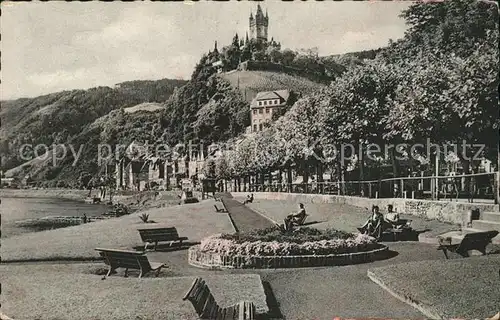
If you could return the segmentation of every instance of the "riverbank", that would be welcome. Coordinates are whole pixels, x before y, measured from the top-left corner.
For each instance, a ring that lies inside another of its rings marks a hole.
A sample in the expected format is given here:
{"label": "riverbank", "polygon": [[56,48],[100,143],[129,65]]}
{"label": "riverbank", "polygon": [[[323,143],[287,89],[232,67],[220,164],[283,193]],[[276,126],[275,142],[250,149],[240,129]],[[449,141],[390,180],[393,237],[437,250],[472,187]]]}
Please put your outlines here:
{"label": "riverbank", "polygon": [[[127,190],[123,191],[117,191],[113,196],[113,203],[122,203],[128,205],[132,205],[136,207],[143,207],[148,208],[155,207],[178,204],[181,191],[134,191]],[[0,190],[0,198],[34,198],[57,199],[73,200],[74,201],[84,202],[90,192],[88,190],[72,189],[8,189],[4,188]],[[98,196],[98,190],[92,190],[92,196]],[[108,198],[102,203],[106,203],[110,200]]]}
{"label": "riverbank", "polygon": [[63,199],[79,201],[84,201],[88,194],[88,190],[70,189],[10,189],[2,188],[0,191],[0,198],[48,198]]}

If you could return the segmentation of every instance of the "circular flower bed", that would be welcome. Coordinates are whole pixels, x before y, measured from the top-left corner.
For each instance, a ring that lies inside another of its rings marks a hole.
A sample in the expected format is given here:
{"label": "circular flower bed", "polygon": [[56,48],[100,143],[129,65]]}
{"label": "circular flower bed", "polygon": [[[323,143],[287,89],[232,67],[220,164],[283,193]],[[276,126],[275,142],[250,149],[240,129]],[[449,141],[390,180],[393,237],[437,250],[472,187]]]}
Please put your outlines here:
{"label": "circular flower bed", "polygon": [[[271,267],[281,266],[298,267],[308,265],[331,265],[357,263],[373,260],[373,254],[386,250],[388,248],[378,243],[370,236],[359,234],[352,234],[332,229],[326,230],[319,230],[311,228],[301,228],[289,233],[284,233],[277,228],[269,228],[240,234],[221,234],[208,237],[202,240],[199,246],[192,247],[189,254],[190,263],[203,267],[213,267],[218,265],[224,267],[262,267],[267,264]],[[277,257],[295,261],[293,262],[275,261]]]}

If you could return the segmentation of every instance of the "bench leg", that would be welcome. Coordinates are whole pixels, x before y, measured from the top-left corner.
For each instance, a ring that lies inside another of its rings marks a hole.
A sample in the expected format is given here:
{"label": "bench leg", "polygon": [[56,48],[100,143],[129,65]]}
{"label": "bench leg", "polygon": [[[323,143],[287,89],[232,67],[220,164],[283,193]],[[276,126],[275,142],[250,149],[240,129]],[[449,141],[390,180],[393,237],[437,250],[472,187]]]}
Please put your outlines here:
{"label": "bench leg", "polygon": [[448,253],[448,252],[446,248],[443,248],[442,250],[447,260],[448,258],[449,260]]}
{"label": "bench leg", "polygon": [[124,277],[128,277],[128,268],[125,269],[125,273]]}
{"label": "bench leg", "polygon": [[183,240],[180,240],[179,245],[181,248],[182,246],[182,244]]}
{"label": "bench leg", "polygon": [[110,266],[110,267],[107,274],[106,275],[106,276],[110,276],[114,271],[114,268]]}
{"label": "bench leg", "polygon": [[155,252],[157,249],[158,242],[155,242],[154,249]]}
{"label": "bench leg", "polygon": [[160,267],[156,270],[155,275],[157,277],[158,277],[162,268],[163,267]]}

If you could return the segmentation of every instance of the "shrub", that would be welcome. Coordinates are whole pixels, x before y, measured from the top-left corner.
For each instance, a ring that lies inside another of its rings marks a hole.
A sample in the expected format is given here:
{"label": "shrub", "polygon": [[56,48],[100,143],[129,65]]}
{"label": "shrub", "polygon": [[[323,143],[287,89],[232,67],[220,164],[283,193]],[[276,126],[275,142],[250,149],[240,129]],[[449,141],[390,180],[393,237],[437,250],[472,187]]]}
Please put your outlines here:
{"label": "shrub", "polygon": [[147,223],[149,218],[149,214],[144,213],[139,216],[139,217],[141,220],[142,221],[145,223]]}
{"label": "shrub", "polygon": [[257,241],[270,242],[274,241],[281,242],[297,243],[300,244],[305,242],[335,239],[345,239],[354,238],[353,234],[334,229],[320,230],[313,228],[304,227],[297,229],[292,233],[282,233],[278,227],[274,226],[269,228],[254,230],[246,233],[236,234],[225,234],[221,235],[221,238],[235,241],[236,243],[253,242]]}
{"label": "shrub", "polygon": [[323,255],[348,253],[368,251],[378,247],[375,239],[366,235],[359,234],[355,235],[332,229],[323,231],[310,228],[303,228],[290,235],[282,234],[275,228],[270,228],[237,235],[230,235],[226,234],[216,235],[206,238],[201,241],[200,250],[203,252],[211,252],[226,255],[249,255],[272,256],[303,255]]}

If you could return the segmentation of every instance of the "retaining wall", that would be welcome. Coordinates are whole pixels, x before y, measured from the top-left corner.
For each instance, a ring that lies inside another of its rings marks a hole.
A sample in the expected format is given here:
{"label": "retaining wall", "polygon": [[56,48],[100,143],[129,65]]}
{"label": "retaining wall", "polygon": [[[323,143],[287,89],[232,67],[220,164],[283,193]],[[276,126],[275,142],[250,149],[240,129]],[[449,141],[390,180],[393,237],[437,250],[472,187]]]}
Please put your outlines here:
{"label": "retaining wall", "polygon": [[[254,198],[264,200],[280,200],[299,203],[334,203],[350,205],[365,208],[371,208],[372,205],[378,205],[384,211],[388,204],[392,204],[397,212],[405,213],[423,218],[441,221],[456,224],[467,225],[468,214],[470,210],[478,209],[482,212],[489,211],[498,212],[498,205],[491,204],[469,203],[450,201],[436,201],[417,199],[408,199],[394,198],[374,199],[350,196],[327,195],[309,194],[286,193],[270,192],[254,192]],[[249,192],[232,192],[232,197],[246,197]]]}
{"label": "retaining wall", "polygon": [[188,251],[188,263],[193,266],[206,269],[217,269],[254,268],[258,269],[273,268],[290,268],[311,267],[348,265],[371,262],[376,260],[383,259],[388,251],[388,247],[379,244],[375,244],[366,251],[341,254],[319,255],[280,256],[224,256],[217,253],[207,252],[201,252],[198,245],[190,247]]}

